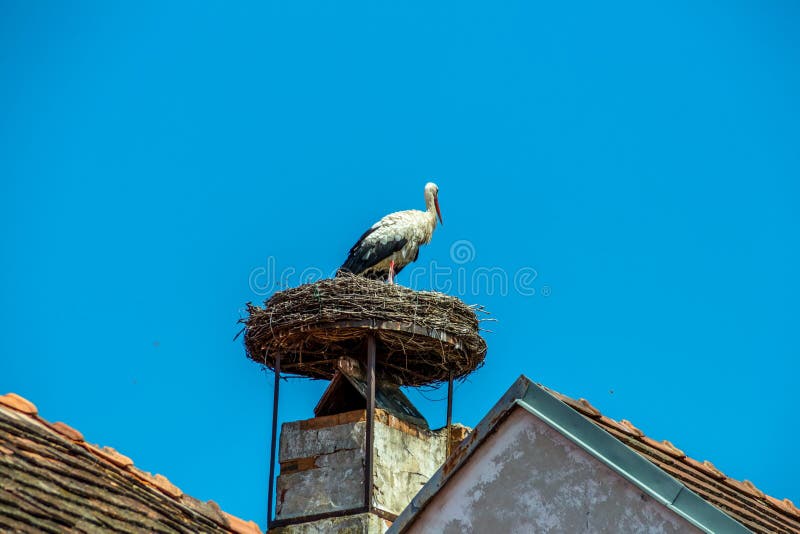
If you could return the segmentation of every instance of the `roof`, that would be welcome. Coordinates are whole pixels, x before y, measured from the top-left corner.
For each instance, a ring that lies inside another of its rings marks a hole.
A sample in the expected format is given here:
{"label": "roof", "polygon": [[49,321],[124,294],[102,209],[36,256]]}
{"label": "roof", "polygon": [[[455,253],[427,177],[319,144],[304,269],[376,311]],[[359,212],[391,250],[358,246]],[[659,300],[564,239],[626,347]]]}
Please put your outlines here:
{"label": "roof", "polygon": [[787,499],[780,501],[764,494],[748,481],[741,482],[727,477],[708,462],[700,462],[688,457],[668,441],[655,441],[627,421],[618,422],[603,415],[584,399],[575,400],[533,383],[526,376],[521,376],[439,469],[392,525],[390,532],[402,532],[413,523],[416,516],[459,469],[469,461],[471,455],[514,409],[521,408],[536,416],[660,502],[700,528],[710,532],[800,532],[800,511]]}
{"label": "roof", "polygon": [[241,534],[255,534],[261,531],[254,522],[246,522],[222,511],[213,501],[203,502],[185,494],[162,475],[153,475],[135,468],[132,460],[109,447],[101,448],[86,442],[80,432],[61,422],[51,423],[39,417],[36,407],[29,401],[12,393],[0,397],[0,530],[29,532],[98,531],[133,532],[233,532]]}
{"label": "roof", "polygon": [[[354,360],[350,358],[341,358],[338,364],[338,369],[314,410],[316,417],[335,414],[353,410],[366,409],[368,387],[360,365]],[[408,423],[427,429],[429,425],[424,417],[403,393],[398,385],[387,381],[378,379],[375,386],[375,398],[376,408],[381,409]]]}

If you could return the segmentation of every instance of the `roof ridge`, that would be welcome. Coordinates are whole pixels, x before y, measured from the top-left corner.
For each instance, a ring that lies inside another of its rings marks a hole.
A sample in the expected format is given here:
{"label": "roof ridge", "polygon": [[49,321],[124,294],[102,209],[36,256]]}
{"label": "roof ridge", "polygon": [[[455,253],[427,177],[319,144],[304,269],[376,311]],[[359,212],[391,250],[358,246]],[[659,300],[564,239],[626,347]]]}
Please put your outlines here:
{"label": "roof ridge", "polygon": [[780,513],[791,516],[795,520],[800,519],[800,510],[788,497],[781,500],[766,494],[760,490],[749,480],[740,481],[726,475],[707,460],[701,462],[687,455],[668,440],[658,441],[648,436],[629,421],[625,419],[618,421],[601,413],[598,409],[583,398],[576,400],[539,383],[538,385],[552,394],[557,398],[594,422],[600,421],[614,428],[640,442],[652,447],[674,459],[723,483],[738,492],[746,494]]}
{"label": "roof ridge", "polygon": [[113,465],[121,471],[130,475],[145,485],[188,509],[192,512],[200,515],[237,534],[261,534],[261,530],[254,521],[246,521],[224,511],[213,501],[201,501],[183,492],[165,476],[158,473],[154,475],[135,466],[131,458],[120,453],[112,447],[93,444],[86,442],[82,433],[64,422],[51,422],[41,417],[34,403],[15,393],[0,394],[0,408],[10,409],[80,447],[101,462]]}

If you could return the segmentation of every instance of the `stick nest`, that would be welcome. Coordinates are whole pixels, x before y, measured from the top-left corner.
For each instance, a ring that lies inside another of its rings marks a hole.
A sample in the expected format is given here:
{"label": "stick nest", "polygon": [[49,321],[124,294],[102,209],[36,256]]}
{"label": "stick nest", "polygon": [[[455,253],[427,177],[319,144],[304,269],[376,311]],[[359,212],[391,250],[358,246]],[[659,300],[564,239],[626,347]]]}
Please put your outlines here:
{"label": "stick nest", "polygon": [[487,351],[486,343],[480,334],[478,313],[486,314],[481,306],[468,306],[457,298],[436,292],[420,291],[348,274],[278,292],[266,301],[263,308],[247,303],[249,316],[241,320],[245,327],[245,346],[249,358],[273,370],[276,356],[281,355],[281,373],[329,380],[335,372],[339,357],[348,356],[366,362],[367,336],[372,332],[376,341],[376,371],[381,378],[403,385],[416,386],[435,384],[447,381],[451,371],[455,379],[463,378],[482,365]]}

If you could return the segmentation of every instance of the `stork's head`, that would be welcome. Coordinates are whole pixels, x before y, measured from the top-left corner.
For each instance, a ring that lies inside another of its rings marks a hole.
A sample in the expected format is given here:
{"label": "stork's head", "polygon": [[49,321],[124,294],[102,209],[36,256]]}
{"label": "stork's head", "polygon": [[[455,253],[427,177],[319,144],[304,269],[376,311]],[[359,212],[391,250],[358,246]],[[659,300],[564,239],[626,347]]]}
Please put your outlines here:
{"label": "stork's head", "polygon": [[435,207],[436,216],[438,215],[439,220],[443,225],[443,221],[438,201],[438,197],[439,187],[434,183],[430,182],[425,185],[425,196],[426,206],[431,213]]}

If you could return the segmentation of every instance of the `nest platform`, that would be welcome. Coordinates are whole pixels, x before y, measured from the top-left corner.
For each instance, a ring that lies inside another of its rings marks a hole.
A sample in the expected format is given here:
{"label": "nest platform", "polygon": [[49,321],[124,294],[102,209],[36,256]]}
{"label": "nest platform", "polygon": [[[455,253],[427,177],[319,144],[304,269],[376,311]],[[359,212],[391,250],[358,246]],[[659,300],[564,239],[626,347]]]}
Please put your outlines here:
{"label": "nest platform", "polygon": [[344,355],[365,362],[368,335],[373,335],[376,342],[376,370],[380,377],[400,385],[417,386],[430,385],[448,381],[451,371],[454,379],[461,379],[482,365],[488,349],[480,333],[479,313],[486,313],[481,306],[468,306],[457,298],[436,292],[420,291],[352,275],[345,275],[277,292],[260,307],[248,304],[249,316],[241,321],[245,324],[245,344],[248,358],[274,370],[276,356],[281,355],[281,373],[320,379],[331,379],[336,372],[338,359]]}

